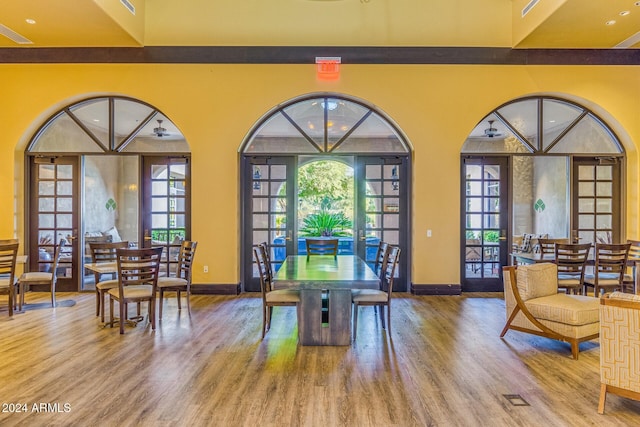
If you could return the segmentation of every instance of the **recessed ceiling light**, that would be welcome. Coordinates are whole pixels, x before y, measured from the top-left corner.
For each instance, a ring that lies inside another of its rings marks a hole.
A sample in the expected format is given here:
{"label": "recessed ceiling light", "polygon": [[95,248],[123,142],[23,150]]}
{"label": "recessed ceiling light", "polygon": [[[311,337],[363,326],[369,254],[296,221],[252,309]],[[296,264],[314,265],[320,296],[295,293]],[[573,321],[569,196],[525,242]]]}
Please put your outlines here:
{"label": "recessed ceiling light", "polygon": [[28,18],[24,20],[26,21],[26,23],[30,24],[34,24],[37,22],[34,19]]}
{"label": "recessed ceiling light", "polygon": [[616,21],[614,20],[610,20],[605,23],[605,24],[609,26],[616,24]]}
{"label": "recessed ceiling light", "polygon": [[622,11],[618,14],[621,16],[626,16],[630,14],[630,11],[626,10],[624,11]]}

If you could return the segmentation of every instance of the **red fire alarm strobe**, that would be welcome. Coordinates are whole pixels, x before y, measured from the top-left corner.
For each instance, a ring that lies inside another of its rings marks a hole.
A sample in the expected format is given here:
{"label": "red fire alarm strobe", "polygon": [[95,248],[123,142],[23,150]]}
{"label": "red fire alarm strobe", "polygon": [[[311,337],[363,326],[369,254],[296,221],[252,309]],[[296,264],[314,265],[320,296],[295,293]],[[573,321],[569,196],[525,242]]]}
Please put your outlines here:
{"label": "red fire alarm strobe", "polygon": [[338,80],[340,71],[341,57],[316,57],[316,61],[317,78],[320,80]]}

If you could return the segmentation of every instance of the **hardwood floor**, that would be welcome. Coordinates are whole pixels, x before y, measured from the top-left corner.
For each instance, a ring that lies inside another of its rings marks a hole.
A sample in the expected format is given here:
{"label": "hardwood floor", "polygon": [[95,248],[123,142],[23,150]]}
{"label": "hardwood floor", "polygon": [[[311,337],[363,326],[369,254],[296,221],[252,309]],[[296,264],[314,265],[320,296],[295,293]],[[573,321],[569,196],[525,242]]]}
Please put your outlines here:
{"label": "hardwood floor", "polygon": [[[534,426],[619,426],[640,424],[640,403],[609,394],[604,415],[598,415],[599,375],[599,348],[596,340],[582,344],[579,360],[572,360],[569,344],[511,331],[502,339],[498,338],[506,317],[501,294],[466,294],[462,296],[414,296],[397,292],[392,303],[392,339],[388,339],[371,307],[360,308],[358,342],[346,347],[304,347],[297,345],[295,308],[276,307],[271,330],[261,342],[261,301],[258,294],[235,296],[193,295],[191,319],[185,309],[178,313],[174,295],[165,301],[164,318],[154,334],[147,323],[127,328],[123,336],[114,328],[103,328],[95,314],[95,294],[58,293],[58,308],[50,308],[47,292],[27,294],[28,309],[9,320],[4,302],[0,301],[0,426],[78,425],[87,426],[202,426]],[[530,406],[513,406],[504,395],[520,395]],[[14,413],[16,404],[25,404],[26,412]]]}

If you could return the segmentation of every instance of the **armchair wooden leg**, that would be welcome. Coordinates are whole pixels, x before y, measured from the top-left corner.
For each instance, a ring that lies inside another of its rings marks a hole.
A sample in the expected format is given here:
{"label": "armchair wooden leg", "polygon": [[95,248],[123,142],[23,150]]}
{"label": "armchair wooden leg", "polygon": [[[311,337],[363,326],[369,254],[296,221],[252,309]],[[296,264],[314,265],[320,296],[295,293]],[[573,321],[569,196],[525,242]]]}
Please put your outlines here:
{"label": "armchair wooden leg", "polygon": [[519,311],[520,310],[518,306],[516,306],[511,314],[504,327],[500,335],[501,339],[505,335],[508,330],[511,323],[514,319]]}
{"label": "armchair wooden leg", "polygon": [[601,387],[599,401],[598,408],[597,412],[600,414],[604,414],[605,402],[606,401],[607,385],[603,383],[601,383]]}
{"label": "armchair wooden leg", "polygon": [[579,343],[575,340],[571,342],[571,349],[573,358],[576,360],[578,359],[579,351]]}

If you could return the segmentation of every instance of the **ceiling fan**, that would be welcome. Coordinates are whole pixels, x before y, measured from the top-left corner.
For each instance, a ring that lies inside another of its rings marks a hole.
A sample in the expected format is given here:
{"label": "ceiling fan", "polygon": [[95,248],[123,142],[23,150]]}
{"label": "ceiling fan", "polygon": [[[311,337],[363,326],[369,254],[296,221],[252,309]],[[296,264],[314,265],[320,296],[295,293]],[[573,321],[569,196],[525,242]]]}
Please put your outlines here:
{"label": "ceiling fan", "polygon": [[162,127],[162,124],[163,120],[159,119],[156,121],[158,122],[158,126],[153,129],[153,134],[158,137],[170,136],[171,135],[167,132],[166,128]]}
{"label": "ceiling fan", "polygon": [[489,126],[489,128],[485,129],[484,132],[484,136],[491,138],[498,137],[502,136],[502,133],[499,132],[498,129],[493,127],[493,122],[494,124],[495,120],[488,120]]}

